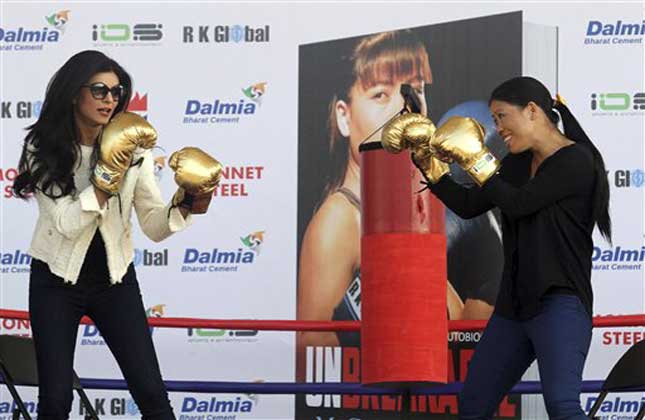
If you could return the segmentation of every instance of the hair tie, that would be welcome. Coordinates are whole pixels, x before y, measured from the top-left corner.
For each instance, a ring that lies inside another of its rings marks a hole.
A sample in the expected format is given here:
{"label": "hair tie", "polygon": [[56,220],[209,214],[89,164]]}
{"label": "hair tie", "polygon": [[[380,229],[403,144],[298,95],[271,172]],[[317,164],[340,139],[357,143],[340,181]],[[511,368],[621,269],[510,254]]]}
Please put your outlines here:
{"label": "hair tie", "polygon": [[556,108],[557,108],[558,103],[566,106],[566,102],[562,96],[558,93],[557,92],[556,97],[553,101],[553,107]]}

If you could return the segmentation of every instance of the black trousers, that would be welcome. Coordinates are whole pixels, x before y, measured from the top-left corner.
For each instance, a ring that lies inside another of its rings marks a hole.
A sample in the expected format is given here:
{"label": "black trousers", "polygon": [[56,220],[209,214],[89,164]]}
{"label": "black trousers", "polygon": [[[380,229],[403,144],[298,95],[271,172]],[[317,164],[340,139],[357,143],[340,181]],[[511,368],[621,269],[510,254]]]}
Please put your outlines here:
{"label": "black trousers", "polygon": [[115,358],[127,382],[130,391],[144,419],[157,420],[175,419],[161,375],[133,265],[130,265],[120,284],[113,285],[109,282],[104,245],[98,230],[86,258],[76,285],[67,284],[59,277],[51,273],[47,264],[36,259],[32,259],[29,292],[29,307],[39,375],[39,391],[38,418],[42,420],[68,419],[73,399],[72,379],[74,354],[80,319],[87,314],[94,322]]}

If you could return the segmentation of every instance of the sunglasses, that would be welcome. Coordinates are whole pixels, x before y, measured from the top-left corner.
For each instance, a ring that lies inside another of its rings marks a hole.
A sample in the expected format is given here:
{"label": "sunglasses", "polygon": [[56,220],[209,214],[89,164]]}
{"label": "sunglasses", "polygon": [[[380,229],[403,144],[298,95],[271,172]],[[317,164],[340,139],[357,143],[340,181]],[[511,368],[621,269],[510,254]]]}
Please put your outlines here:
{"label": "sunglasses", "polygon": [[111,94],[114,101],[118,102],[124,97],[125,93],[125,89],[122,85],[118,85],[110,88],[105,84],[101,82],[97,83],[81,85],[81,87],[85,87],[89,88],[92,96],[95,99],[101,100],[107,97],[108,93]]}

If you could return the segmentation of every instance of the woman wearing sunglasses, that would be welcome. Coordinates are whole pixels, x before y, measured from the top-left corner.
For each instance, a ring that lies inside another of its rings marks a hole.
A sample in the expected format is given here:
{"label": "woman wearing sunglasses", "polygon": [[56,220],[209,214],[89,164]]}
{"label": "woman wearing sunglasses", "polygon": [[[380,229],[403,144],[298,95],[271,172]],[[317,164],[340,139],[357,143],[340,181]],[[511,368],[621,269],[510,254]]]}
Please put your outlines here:
{"label": "woman wearing sunglasses", "polygon": [[[39,419],[67,419],[71,408],[73,360],[79,321],[86,314],[94,321],[118,363],[144,419],[174,419],[154,349],[132,261],[133,257],[130,216],[134,205],[142,229],[152,240],[159,241],[186,227],[190,221],[190,209],[163,203],[154,174],[154,162],[150,150],[156,139],[156,132],[146,121],[134,114],[124,113],[131,95],[131,78],[119,64],[98,51],[84,51],[73,56],[55,73],[48,86],[41,113],[37,121],[28,128],[19,165],[19,174],[14,185],[14,193],[24,199],[33,194],[38,202],[39,215],[29,252],[32,257],[29,293],[29,305],[39,376]],[[131,119],[123,124],[123,130],[137,130],[131,145],[128,149],[112,133],[125,117]],[[121,163],[121,170],[116,169],[115,163]]]}

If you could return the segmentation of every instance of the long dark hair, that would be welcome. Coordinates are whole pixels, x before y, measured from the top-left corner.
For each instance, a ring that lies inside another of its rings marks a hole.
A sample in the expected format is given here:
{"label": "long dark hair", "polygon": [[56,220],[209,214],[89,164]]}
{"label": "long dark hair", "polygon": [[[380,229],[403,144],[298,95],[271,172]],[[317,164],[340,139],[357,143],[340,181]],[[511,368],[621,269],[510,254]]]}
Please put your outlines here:
{"label": "long dark hair", "polygon": [[598,227],[605,239],[611,243],[611,218],[609,212],[609,201],[610,195],[609,184],[607,179],[604,161],[600,152],[593,143],[569,109],[562,101],[553,99],[548,90],[542,83],[532,77],[516,77],[505,82],[495,88],[490,97],[489,104],[494,100],[502,101],[522,107],[526,107],[528,103],[532,101],[542,109],[552,123],[556,126],[561,117],[564,130],[564,135],[568,138],[587,147],[593,154],[595,177],[593,192],[593,199],[592,220]]}
{"label": "long dark hair", "polygon": [[115,61],[98,51],[88,50],[73,55],[54,75],[47,86],[45,97],[38,120],[27,128],[28,132],[25,138],[19,164],[19,173],[13,185],[13,193],[24,200],[29,194],[39,190],[52,199],[76,193],[73,177],[74,166],[80,154],[80,147],[77,141],[77,129],[74,118],[74,101],[78,96],[82,85],[88,82],[95,74],[105,72],[114,72],[125,89],[125,96],[121,98],[114,111],[113,116],[125,109],[130,100],[132,83],[129,74]]}

